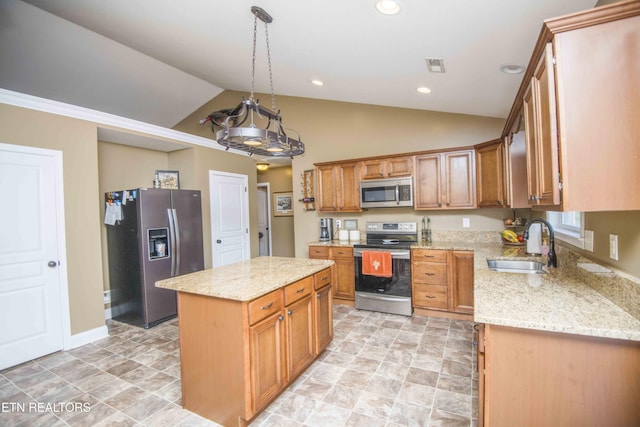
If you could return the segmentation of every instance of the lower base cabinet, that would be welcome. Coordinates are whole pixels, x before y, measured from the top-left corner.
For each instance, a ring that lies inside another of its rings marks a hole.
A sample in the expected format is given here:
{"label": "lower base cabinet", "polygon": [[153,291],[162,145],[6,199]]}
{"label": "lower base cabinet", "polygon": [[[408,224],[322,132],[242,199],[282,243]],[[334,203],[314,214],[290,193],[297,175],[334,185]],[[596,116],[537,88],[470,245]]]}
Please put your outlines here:
{"label": "lower base cabinet", "polygon": [[416,248],[411,250],[412,290],[413,306],[417,314],[430,315],[472,320],[474,300],[473,296],[474,282],[474,251],[445,250]]}
{"label": "lower base cabinet", "polygon": [[224,426],[245,426],[267,406],[321,354],[332,340],[333,332],[331,277],[333,266],[249,302],[229,300],[182,292],[178,292],[183,407]]}
{"label": "lower base cabinet", "polygon": [[480,326],[479,336],[485,338],[478,346],[479,394],[479,425],[487,427],[538,426],[588,427],[605,426],[640,426],[640,342],[506,327],[486,324]]}
{"label": "lower base cabinet", "polygon": [[326,259],[335,261],[334,269],[333,286],[333,294],[334,302],[353,306],[355,299],[355,268],[353,250],[351,247],[321,245],[323,246],[309,246],[309,259]]}

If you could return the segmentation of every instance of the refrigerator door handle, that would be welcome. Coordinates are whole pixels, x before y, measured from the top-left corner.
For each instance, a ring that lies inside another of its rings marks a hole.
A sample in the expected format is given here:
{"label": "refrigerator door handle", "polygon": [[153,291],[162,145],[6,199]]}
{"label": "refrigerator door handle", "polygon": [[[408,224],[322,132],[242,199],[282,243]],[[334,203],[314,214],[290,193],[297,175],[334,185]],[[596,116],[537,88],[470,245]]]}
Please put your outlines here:
{"label": "refrigerator door handle", "polygon": [[173,219],[174,220],[175,232],[176,251],[174,252],[175,256],[175,264],[176,266],[175,271],[175,275],[180,275],[181,269],[181,256],[180,258],[181,248],[180,229],[178,219],[178,217],[176,209],[172,209]]}
{"label": "refrigerator door handle", "polygon": [[172,277],[176,275],[176,233],[174,221],[173,209],[168,208],[167,211],[169,226],[170,250],[171,250],[170,254],[171,260],[171,271],[170,276]]}

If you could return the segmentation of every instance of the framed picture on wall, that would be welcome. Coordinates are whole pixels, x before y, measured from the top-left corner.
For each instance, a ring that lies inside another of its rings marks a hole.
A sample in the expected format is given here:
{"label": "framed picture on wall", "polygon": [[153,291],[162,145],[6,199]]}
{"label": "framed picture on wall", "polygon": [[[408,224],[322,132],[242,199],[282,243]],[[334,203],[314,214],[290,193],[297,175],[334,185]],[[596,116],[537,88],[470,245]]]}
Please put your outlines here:
{"label": "framed picture on wall", "polygon": [[179,176],[179,171],[161,170],[156,170],[156,175],[157,173],[160,183],[160,188],[167,189],[180,189]]}
{"label": "framed picture on wall", "polygon": [[293,192],[275,192],[273,198],[274,196],[274,204],[275,208],[274,212],[274,216],[293,216]]}

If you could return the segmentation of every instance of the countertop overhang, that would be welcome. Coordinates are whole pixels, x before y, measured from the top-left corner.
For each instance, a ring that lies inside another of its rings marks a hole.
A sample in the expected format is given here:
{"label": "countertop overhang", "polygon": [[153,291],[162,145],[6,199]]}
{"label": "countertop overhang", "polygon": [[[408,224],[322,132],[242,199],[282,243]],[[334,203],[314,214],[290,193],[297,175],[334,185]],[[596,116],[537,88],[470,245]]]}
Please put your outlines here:
{"label": "countertop overhang", "polygon": [[257,257],[249,260],[228,265],[161,280],[156,282],[156,287],[178,291],[239,301],[249,301],[332,266],[335,262],[328,260],[318,260],[282,257]]}

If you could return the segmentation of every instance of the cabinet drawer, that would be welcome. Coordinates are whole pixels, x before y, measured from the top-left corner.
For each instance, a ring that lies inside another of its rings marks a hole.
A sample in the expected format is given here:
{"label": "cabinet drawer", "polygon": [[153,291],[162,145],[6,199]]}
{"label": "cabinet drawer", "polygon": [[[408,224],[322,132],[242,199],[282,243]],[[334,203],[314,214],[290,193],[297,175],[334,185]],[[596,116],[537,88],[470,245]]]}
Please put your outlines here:
{"label": "cabinet drawer", "polygon": [[412,263],[412,278],[414,282],[423,284],[436,285],[447,285],[447,264],[427,262]]}
{"label": "cabinet drawer", "polygon": [[248,303],[249,319],[249,324],[252,325],[267,317],[272,314],[281,310],[283,305],[283,292],[279,289],[250,302]]}
{"label": "cabinet drawer", "polygon": [[446,263],[448,251],[446,250],[417,249],[413,249],[411,253],[412,261],[420,261],[439,262]]}
{"label": "cabinet drawer", "polygon": [[329,258],[329,247],[327,246],[310,246],[309,249],[309,257],[312,258],[318,258],[325,259]]}
{"label": "cabinet drawer", "polygon": [[296,301],[305,296],[309,295],[313,289],[313,276],[309,276],[303,279],[286,286],[284,289],[284,305],[286,306]]}
{"label": "cabinet drawer", "polygon": [[442,309],[446,310],[448,307],[447,290],[447,286],[433,285],[415,284],[413,289],[414,293],[413,297],[415,306],[430,308]]}
{"label": "cabinet drawer", "polygon": [[353,258],[353,248],[347,247],[332,247],[330,252],[331,254],[331,258]]}
{"label": "cabinet drawer", "polygon": [[331,283],[331,269],[329,268],[319,272],[314,275],[314,281],[315,289],[317,290]]}

